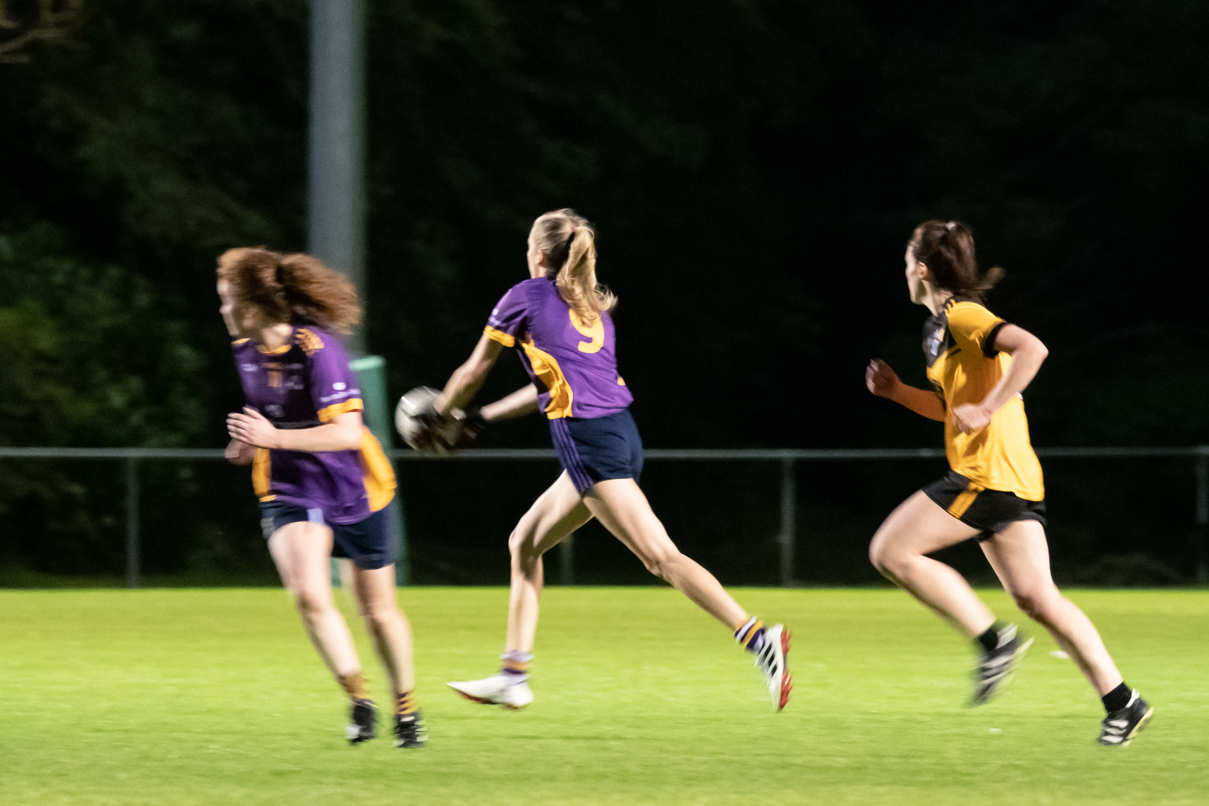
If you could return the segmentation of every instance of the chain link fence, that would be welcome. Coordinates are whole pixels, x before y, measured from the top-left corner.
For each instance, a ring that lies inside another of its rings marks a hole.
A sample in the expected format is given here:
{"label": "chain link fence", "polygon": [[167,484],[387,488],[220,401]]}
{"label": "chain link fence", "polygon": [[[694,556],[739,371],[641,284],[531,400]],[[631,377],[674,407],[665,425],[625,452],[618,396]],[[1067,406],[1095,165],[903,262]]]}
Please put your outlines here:
{"label": "chain link fence", "polygon": [[[85,584],[166,585],[277,584],[264,546],[247,469],[227,464],[220,450],[146,449],[0,448],[0,481],[7,479],[0,507],[6,525],[0,537],[0,586]],[[864,555],[869,539],[883,518],[906,496],[946,470],[941,449],[887,450],[648,450],[642,486],[678,546],[730,584],[797,586],[880,582]],[[1039,450],[1046,472],[1051,552],[1056,578],[1067,584],[1132,585],[1205,584],[1209,575],[1209,446],[1176,448],[1052,448]],[[405,525],[405,561],[415,584],[507,584],[507,536],[516,520],[560,472],[552,450],[473,450],[440,460],[395,450]],[[553,584],[644,584],[653,581],[635,558],[596,524],[590,524],[548,558],[547,578]],[[941,557],[977,580],[993,581],[977,548],[967,545],[946,550]]]}

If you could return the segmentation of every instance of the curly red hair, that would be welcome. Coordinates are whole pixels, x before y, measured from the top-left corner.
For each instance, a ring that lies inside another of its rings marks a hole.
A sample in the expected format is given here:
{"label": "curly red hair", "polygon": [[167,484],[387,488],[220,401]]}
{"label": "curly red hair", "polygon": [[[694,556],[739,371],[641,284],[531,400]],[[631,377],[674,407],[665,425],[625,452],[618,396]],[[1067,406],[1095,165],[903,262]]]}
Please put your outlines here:
{"label": "curly red hair", "polygon": [[343,274],[330,268],[312,256],[300,253],[282,254],[263,247],[244,247],[227,250],[218,258],[218,278],[227,282],[236,301],[256,306],[273,320],[297,325],[310,324],[335,333],[346,334],[361,320],[361,309],[354,284]]}

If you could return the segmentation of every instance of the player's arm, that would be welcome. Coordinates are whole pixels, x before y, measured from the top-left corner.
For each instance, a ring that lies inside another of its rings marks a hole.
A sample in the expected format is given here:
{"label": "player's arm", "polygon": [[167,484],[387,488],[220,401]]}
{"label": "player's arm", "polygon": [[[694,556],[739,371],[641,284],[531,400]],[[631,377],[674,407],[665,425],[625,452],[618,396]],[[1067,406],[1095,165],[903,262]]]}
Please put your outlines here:
{"label": "player's arm", "polygon": [[1037,337],[1020,327],[1005,323],[995,334],[993,350],[1008,353],[1012,358],[1007,371],[981,402],[954,407],[953,413],[956,426],[965,433],[982,428],[990,423],[992,415],[1002,407],[1006,402],[1022,392],[1036,375],[1048,354],[1048,349]]}
{"label": "player's arm", "polygon": [[241,413],[231,413],[227,419],[228,431],[232,439],[241,441],[254,446],[271,449],[310,452],[314,453],[360,449],[363,437],[362,420],[360,411],[344,412],[335,416],[328,422],[308,428],[294,429],[279,429],[255,409],[246,406]]}
{"label": "player's arm", "polygon": [[870,392],[877,396],[892,400],[927,418],[938,421],[944,421],[946,415],[944,402],[935,392],[904,384],[890,366],[880,359],[872,359],[866,371],[866,385]]}
{"label": "player's arm", "polygon": [[470,401],[481,388],[494,364],[502,352],[503,345],[483,334],[466,362],[455,370],[448,381],[443,391],[434,402],[435,413],[443,419],[448,418],[451,412],[458,409],[464,410]]}
{"label": "player's arm", "polygon": [[494,422],[519,417],[538,411],[538,391],[535,384],[530,384],[499,400],[483,406],[479,413],[485,422]]}

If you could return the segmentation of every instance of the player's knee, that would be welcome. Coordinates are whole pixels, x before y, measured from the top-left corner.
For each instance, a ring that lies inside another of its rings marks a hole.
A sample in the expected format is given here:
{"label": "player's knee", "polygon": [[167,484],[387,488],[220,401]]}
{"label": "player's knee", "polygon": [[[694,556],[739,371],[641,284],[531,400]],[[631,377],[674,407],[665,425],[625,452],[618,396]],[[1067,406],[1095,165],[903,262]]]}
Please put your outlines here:
{"label": "player's knee", "polygon": [[368,628],[377,633],[381,633],[389,627],[398,616],[398,609],[389,603],[372,603],[363,607],[361,615]]}
{"label": "player's knee", "polygon": [[1030,590],[1013,591],[1012,596],[1018,608],[1032,619],[1044,622],[1052,615],[1054,608],[1060,597],[1056,589],[1048,590]]}
{"label": "player's knee", "polygon": [[898,576],[896,572],[901,564],[901,559],[885,539],[881,539],[880,535],[874,537],[869,546],[869,560],[878,572],[889,579],[893,580]]}
{"label": "player's knee", "polygon": [[300,587],[293,591],[296,608],[305,617],[310,617],[320,612],[330,605],[330,597],[327,592],[318,588],[306,587]]}
{"label": "player's knee", "polygon": [[680,552],[675,550],[664,550],[644,555],[642,559],[647,570],[653,574],[665,580],[669,580],[669,574],[673,573],[675,565],[681,556]]}
{"label": "player's knee", "polygon": [[515,559],[520,559],[529,557],[532,553],[533,535],[529,530],[518,527],[510,534],[508,544],[511,556]]}

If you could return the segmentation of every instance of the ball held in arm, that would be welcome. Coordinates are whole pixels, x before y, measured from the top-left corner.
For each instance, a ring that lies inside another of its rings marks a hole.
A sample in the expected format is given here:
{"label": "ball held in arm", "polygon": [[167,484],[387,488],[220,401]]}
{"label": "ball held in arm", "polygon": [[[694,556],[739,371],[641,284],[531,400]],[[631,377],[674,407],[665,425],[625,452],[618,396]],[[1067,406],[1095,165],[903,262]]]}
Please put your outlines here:
{"label": "ball held in arm", "polygon": [[469,446],[485,429],[486,424],[477,408],[466,411],[457,410],[443,417],[437,413],[435,403],[440,391],[429,387],[417,387],[404,394],[396,406],[395,423],[398,433],[411,448],[420,452],[440,456]]}

